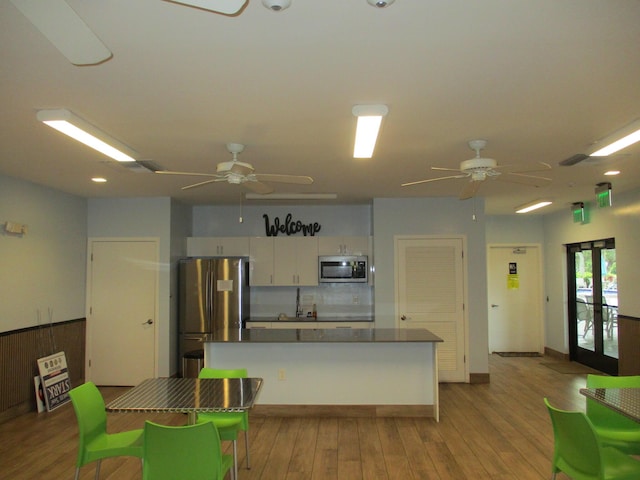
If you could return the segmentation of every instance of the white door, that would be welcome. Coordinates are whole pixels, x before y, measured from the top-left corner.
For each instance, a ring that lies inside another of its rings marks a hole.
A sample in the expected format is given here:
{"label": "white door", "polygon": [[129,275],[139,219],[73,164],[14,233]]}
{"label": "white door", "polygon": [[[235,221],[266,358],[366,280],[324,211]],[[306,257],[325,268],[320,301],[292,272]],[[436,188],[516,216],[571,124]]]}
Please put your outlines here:
{"label": "white door", "polygon": [[465,351],[464,276],[463,251],[463,238],[413,237],[396,237],[396,266],[397,284],[396,303],[399,328],[426,328],[444,340],[438,344],[439,380],[445,382],[466,382]]}
{"label": "white door", "polygon": [[520,352],[543,353],[543,304],[540,248],[537,246],[489,245],[488,250],[489,352]]}
{"label": "white door", "polygon": [[157,296],[158,260],[157,241],[124,241],[96,240],[90,242],[89,255],[89,271],[90,289],[88,297],[88,347],[87,378],[99,385],[136,385],[146,378],[155,377],[155,331]]}

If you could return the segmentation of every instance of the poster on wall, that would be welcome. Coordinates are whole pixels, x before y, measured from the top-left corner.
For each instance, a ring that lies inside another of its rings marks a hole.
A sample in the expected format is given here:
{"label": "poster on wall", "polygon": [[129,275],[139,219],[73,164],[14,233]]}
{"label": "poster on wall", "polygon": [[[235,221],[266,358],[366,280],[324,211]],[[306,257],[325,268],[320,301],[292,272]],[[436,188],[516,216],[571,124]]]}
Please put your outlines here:
{"label": "poster on wall", "polygon": [[41,358],[37,360],[40,377],[47,411],[50,411],[70,401],[69,393],[71,386],[65,354],[64,352],[59,352],[49,356]]}

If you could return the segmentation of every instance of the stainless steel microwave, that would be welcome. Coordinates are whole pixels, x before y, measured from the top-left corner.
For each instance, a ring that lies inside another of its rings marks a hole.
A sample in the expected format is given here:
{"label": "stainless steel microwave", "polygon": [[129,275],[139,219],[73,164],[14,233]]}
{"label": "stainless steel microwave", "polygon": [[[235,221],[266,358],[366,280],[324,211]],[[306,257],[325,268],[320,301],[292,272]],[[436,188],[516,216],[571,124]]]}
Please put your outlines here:
{"label": "stainless steel microwave", "polygon": [[367,256],[319,256],[319,283],[368,283],[368,263]]}

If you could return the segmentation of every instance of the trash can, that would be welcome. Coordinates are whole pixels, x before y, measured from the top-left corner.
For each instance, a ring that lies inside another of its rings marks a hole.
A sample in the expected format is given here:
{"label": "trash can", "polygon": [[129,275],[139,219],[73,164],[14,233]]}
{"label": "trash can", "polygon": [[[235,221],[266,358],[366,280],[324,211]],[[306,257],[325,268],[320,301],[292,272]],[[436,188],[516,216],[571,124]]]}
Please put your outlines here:
{"label": "trash can", "polygon": [[192,378],[197,378],[201,369],[203,368],[204,364],[204,350],[194,350],[183,354],[182,360],[182,377],[185,378],[189,377]]}

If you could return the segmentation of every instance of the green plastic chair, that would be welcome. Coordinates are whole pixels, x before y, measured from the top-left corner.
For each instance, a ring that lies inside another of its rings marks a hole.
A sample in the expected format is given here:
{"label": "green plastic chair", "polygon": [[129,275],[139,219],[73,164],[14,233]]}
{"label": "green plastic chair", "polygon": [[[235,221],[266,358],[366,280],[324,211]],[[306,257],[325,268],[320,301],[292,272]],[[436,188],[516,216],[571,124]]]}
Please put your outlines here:
{"label": "green plastic chair", "polygon": [[[203,422],[213,422],[216,426],[220,435],[220,440],[233,441],[234,479],[238,479],[238,470],[237,439],[239,431],[245,431],[246,461],[246,468],[250,470],[249,439],[249,423],[248,412],[236,412],[202,413],[198,414],[198,423]],[[199,378],[247,378],[247,369],[215,369],[204,367],[199,373]]]}
{"label": "green plastic chair", "polygon": [[219,436],[215,426],[212,422],[182,426],[166,426],[146,421],[144,431],[143,480],[222,480],[233,464],[232,456],[222,454]]}
{"label": "green plastic chair", "polygon": [[[640,455],[640,424],[591,399],[587,398],[586,413],[596,432],[605,445],[614,447],[628,454]],[[587,388],[640,388],[640,376],[611,376],[588,374],[586,384]]]}
{"label": "green plastic chair", "polygon": [[589,418],[582,412],[560,410],[551,406],[546,397],[544,401],[550,414],[554,436],[554,450],[552,464],[552,479],[555,479],[558,472],[563,472],[575,480],[640,480],[640,462],[613,447],[605,447],[595,432]]}
{"label": "green plastic chair", "polygon": [[143,429],[140,429],[110,434],[106,430],[107,418],[104,400],[98,388],[91,382],[87,382],[72,389],[69,393],[77,419],[79,432],[79,447],[74,480],[78,480],[81,467],[86,464],[97,461],[95,478],[99,479],[101,460],[105,458],[124,456],[132,456],[142,458]]}

